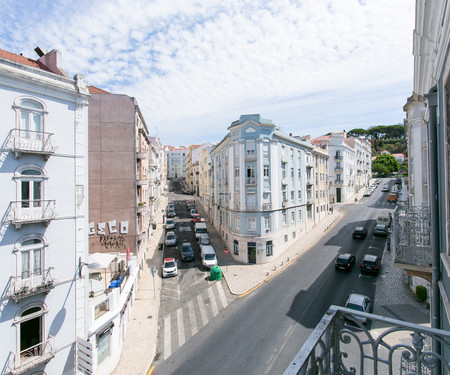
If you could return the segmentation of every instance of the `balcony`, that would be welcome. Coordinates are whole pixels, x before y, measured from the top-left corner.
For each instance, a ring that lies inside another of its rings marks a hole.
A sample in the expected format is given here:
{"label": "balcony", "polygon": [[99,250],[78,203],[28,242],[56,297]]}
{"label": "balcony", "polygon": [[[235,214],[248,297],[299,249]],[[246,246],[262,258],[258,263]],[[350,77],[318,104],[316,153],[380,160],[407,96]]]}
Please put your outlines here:
{"label": "balcony", "polygon": [[310,186],[314,184],[313,179],[311,178],[307,178],[306,183],[306,184]]}
{"label": "balcony", "polygon": [[[442,365],[446,374],[449,370],[449,365],[440,361],[441,356],[431,348],[431,342],[440,343],[443,352],[448,352],[450,348],[450,332],[377,315],[361,312],[337,306],[331,306],[328,310],[284,373],[284,375],[305,374],[416,374],[436,374],[436,367]],[[366,318],[372,326],[383,327],[375,330],[369,330],[357,317]]]}
{"label": "balcony", "polygon": [[136,158],[140,160],[143,160],[148,158],[148,150],[139,150],[137,151],[136,152]]}
{"label": "balcony", "polygon": [[335,172],[340,173],[344,170],[340,167],[335,167],[334,170]]}
{"label": "balcony", "polygon": [[56,200],[36,200],[32,201],[28,200],[23,200],[21,201],[16,201],[10,202],[6,217],[8,221],[18,229],[24,224],[26,224],[42,222],[48,225],[50,221],[55,218],[55,208]]}
{"label": "balcony", "polygon": [[245,204],[246,210],[247,211],[258,211],[258,205],[255,203],[247,203]]}
{"label": "balcony", "polygon": [[407,207],[399,207],[394,213],[393,235],[391,235],[392,245],[395,252],[395,257],[394,264],[396,267],[403,268],[408,276],[419,276],[431,282],[432,268],[431,223],[431,215],[430,208],[426,206],[418,207],[409,206]]}
{"label": "balcony", "polygon": [[311,197],[307,197],[306,201],[307,203],[307,205],[312,205],[314,203],[314,199]]}
{"label": "balcony", "polygon": [[286,156],[282,156],[281,158],[281,162],[284,164],[286,164],[288,162],[288,158]]}
{"label": "balcony", "polygon": [[262,209],[264,210],[262,211],[268,211],[272,210],[272,203],[263,203]]}
{"label": "balcony", "polygon": [[147,211],[147,203],[145,202],[139,202],[137,205],[137,213],[142,213]]}
{"label": "balcony", "polygon": [[16,159],[20,157],[22,153],[40,154],[44,156],[46,160],[55,152],[56,147],[52,143],[51,139],[54,134],[50,133],[40,132],[20,129],[12,129],[9,134],[6,147],[15,153],[15,157]]}
{"label": "balcony", "polygon": [[256,154],[255,152],[246,152],[245,155],[245,160],[248,161],[253,161],[257,159]]}
{"label": "balcony", "polygon": [[283,178],[281,182],[282,182],[282,185],[287,185],[288,184],[288,180],[285,178]]}
{"label": "balcony", "polygon": [[252,177],[247,177],[245,181],[246,183],[246,185],[256,185],[256,178]]}
{"label": "balcony", "polygon": [[17,353],[10,352],[7,361],[5,374],[6,373],[13,375],[20,375],[25,373],[30,370],[47,363],[54,357],[57,351],[53,343],[55,337],[49,336],[49,339]]}
{"label": "balcony", "polygon": [[341,160],[342,161],[343,160],[343,156],[338,154],[334,156],[334,160],[338,161]]}
{"label": "balcony", "polygon": [[288,201],[287,200],[283,200],[282,203],[282,208],[286,208],[288,204]]}
{"label": "balcony", "polygon": [[142,175],[137,176],[137,178],[136,182],[138,186],[142,186],[148,184],[149,180],[148,181],[148,176],[142,174]]}
{"label": "balcony", "polygon": [[341,180],[335,180],[334,183],[335,186],[341,186],[343,185],[343,181]]}
{"label": "balcony", "polygon": [[55,287],[55,283],[51,273],[52,268],[34,274],[30,274],[16,277],[14,276],[10,277],[9,286],[6,293],[6,296],[13,299],[17,303],[23,299],[35,295],[42,293],[47,293]]}

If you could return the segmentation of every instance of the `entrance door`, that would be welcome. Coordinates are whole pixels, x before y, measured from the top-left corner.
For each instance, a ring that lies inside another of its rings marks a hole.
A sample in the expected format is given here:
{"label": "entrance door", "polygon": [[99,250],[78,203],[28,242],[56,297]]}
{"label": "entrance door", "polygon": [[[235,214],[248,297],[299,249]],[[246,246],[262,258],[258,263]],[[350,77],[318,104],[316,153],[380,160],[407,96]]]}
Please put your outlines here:
{"label": "entrance door", "polygon": [[248,245],[247,250],[248,248],[248,263],[252,264],[256,264],[256,243],[253,242],[249,242]]}
{"label": "entrance door", "polygon": [[341,201],[341,188],[336,188],[336,190],[337,200],[336,198],[337,203],[340,203]]}

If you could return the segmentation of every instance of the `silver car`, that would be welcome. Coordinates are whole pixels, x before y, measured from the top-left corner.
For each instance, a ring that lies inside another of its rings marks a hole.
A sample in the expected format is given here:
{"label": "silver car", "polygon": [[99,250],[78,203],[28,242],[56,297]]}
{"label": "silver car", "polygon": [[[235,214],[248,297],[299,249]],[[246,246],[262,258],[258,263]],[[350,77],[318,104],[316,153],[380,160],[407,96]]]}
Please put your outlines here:
{"label": "silver car", "polygon": [[165,245],[168,246],[176,246],[177,242],[177,238],[174,232],[172,231],[168,231],[170,232],[167,232],[165,240]]}
{"label": "silver car", "polygon": [[175,227],[175,223],[173,219],[167,219],[166,224],[166,229],[174,229]]}

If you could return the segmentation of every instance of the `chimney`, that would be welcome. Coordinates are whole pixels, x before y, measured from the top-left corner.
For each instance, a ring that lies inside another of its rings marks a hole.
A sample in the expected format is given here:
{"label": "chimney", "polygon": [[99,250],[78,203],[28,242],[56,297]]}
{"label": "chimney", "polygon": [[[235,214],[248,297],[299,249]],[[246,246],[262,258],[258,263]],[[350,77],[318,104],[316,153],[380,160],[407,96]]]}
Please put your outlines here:
{"label": "chimney", "polygon": [[292,137],[292,133],[289,133],[289,136]]}
{"label": "chimney", "polygon": [[61,61],[61,54],[58,50],[54,49],[51,51],[45,54],[41,55],[42,51],[38,46],[35,50],[40,56],[40,57],[37,61],[41,63],[54,74],[61,75],[67,77],[68,77],[60,65]]}

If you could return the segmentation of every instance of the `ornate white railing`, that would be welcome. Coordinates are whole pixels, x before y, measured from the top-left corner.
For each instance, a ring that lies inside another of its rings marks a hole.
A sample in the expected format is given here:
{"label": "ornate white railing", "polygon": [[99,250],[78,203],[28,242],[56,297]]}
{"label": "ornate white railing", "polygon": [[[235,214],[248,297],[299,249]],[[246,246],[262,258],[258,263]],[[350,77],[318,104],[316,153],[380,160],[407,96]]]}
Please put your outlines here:
{"label": "ornate white railing", "polygon": [[19,129],[11,129],[8,139],[7,146],[10,150],[16,153],[16,158],[19,157],[22,152],[28,153],[32,153],[43,154],[48,156],[54,153],[56,148],[52,143],[51,139],[53,135],[52,133],[49,133],[34,131]]}
{"label": "ornate white railing", "polygon": [[[442,368],[442,374],[450,373],[450,364],[437,352],[432,347],[431,342],[437,342],[447,353],[450,348],[450,332],[367,313],[363,313],[337,306],[331,306],[283,374],[286,375],[347,374],[372,374],[376,375],[393,374],[435,374],[437,369]],[[370,325],[376,322],[381,322],[383,328],[370,330],[362,322],[358,317],[365,317]]]}
{"label": "ornate white railing", "polygon": [[41,272],[32,273],[27,275],[19,276],[12,276],[10,279],[9,287],[7,291],[6,296],[12,298],[17,303],[22,299],[34,295],[41,293],[47,293],[55,287],[55,281],[51,274],[53,268],[49,268]]}
{"label": "ornate white railing", "polygon": [[57,351],[53,344],[54,337],[49,336],[49,339],[31,347],[21,351],[22,352],[16,353],[10,352],[7,362],[6,369],[6,374],[17,375],[23,374],[32,369],[38,366],[46,363],[52,359]]}
{"label": "ornate white railing", "polygon": [[20,225],[25,223],[40,222],[48,222],[55,218],[55,210],[56,200],[23,200],[21,201],[12,201],[9,206],[7,215],[6,216],[8,221],[16,225]]}

